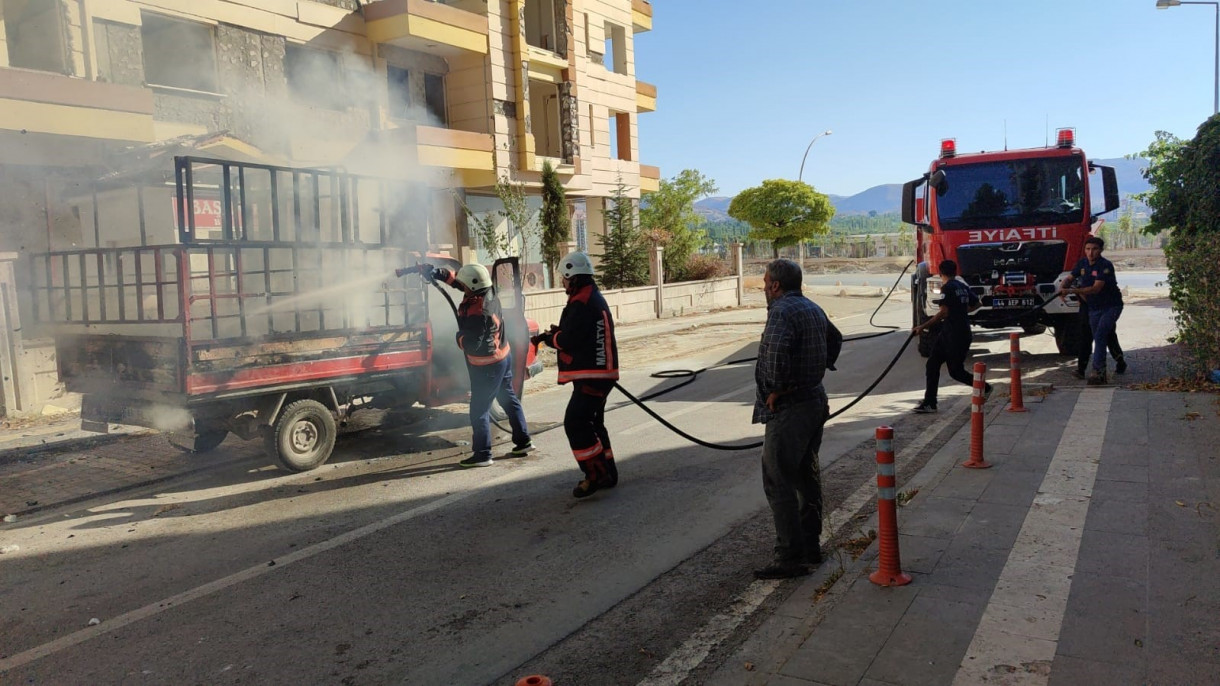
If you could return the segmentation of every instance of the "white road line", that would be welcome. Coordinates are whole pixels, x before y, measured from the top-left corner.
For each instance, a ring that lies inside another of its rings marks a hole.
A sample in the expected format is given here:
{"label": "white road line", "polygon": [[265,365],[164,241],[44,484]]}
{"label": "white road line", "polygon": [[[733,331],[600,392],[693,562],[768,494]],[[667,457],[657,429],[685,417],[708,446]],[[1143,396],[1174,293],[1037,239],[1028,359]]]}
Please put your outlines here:
{"label": "white road line", "polygon": [[[732,602],[726,611],[712,617],[678,648],[656,667],[638,686],[678,686],[707,658],[713,648],[722,642],[769,597],[779,585],[779,581],[755,581]],[[877,493],[875,481],[869,479],[844,500],[840,507],[825,517],[821,541],[823,545],[850,523],[852,518]],[[903,464],[921,451],[951,423],[960,419],[960,411],[965,405],[964,399],[955,402],[944,415],[922,432],[915,440],[896,455],[896,463]]]}
{"label": "white road line", "polygon": [[1113,388],[1082,393],[1068,422],[1057,449],[953,682],[954,686],[968,686],[1000,680],[1011,686],[1045,686],[1056,651],[1095,479],[1113,395]]}

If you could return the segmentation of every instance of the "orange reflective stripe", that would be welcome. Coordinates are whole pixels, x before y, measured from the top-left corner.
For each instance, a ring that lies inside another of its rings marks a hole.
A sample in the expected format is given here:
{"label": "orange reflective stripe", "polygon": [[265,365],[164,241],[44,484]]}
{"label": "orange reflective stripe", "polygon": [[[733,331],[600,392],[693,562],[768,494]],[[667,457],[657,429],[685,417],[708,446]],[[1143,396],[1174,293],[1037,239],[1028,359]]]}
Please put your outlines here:
{"label": "orange reflective stripe", "polygon": [[565,372],[558,373],[558,382],[562,383],[569,381],[584,379],[600,379],[617,380],[620,373],[616,370],[573,370]]}
{"label": "orange reflective stripe", "polygon": [[600,440],[595,444],[589,448],[579,450],[575,449],[572,451],[575,458],[579,461],[584,461],[595,457],[603,451]]}
{"label": "orange reflective stripe", "polygon": [[509,347],[504,347],[497,350],[495,354],[488,356],[477,356],[467,355],[467,359],[473,366],[487,366],[501,361],[507,357],[509,353]]}

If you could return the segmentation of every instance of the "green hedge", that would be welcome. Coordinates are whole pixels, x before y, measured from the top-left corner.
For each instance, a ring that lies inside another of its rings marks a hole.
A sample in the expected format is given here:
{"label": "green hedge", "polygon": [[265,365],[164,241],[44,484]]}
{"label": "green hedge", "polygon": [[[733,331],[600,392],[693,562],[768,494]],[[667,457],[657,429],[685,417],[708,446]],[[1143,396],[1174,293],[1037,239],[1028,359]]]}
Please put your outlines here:
{"label": "green hedge", "polygon": [[1197,373],[1203,374],[1212,369],[1220,368],[1220,233],[1190,235],[1175,231],[1165,249],[1169,268],[1170,293],[1178,329],[1178,340],[1198,363]]}

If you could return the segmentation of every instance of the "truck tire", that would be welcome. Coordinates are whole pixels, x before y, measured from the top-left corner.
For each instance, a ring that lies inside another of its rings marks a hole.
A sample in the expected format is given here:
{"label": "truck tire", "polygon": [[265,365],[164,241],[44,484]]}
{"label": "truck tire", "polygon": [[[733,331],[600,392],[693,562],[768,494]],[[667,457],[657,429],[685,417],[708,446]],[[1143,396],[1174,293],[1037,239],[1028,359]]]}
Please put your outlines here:
{"label": "truck tire", "polygon": [[228,435],[228,430],[223,428],[201,430],[192,437],[173,434],[168,434],[167,437],[170,443],[184,452],[195,454],[207,453],[218,447]]}
{"label": "truck tire", "polygon": [[1075,320],[1076,315],[1057,315],[1054,327],[1054,335],[1058,352],[1062,356],[1077,357],[1082,342],[1080,338],[1080,324]]}
{"label": "truck tire", "polygon": [[1035,335],[1044,333],[1046,330],[1046,325],[1036,321],[1027,321],[1022,321],[1020,325],[1024,333],[1028,335]]}
{"label": "truck tire", "polygon": [[324,464],[332,453],[337,433],[335,419],[330,410],[317,401],[305,399],[293,402],[284,408],[274,425],[264,436],[265,449],[286,470],[296,472],[312,470]]}

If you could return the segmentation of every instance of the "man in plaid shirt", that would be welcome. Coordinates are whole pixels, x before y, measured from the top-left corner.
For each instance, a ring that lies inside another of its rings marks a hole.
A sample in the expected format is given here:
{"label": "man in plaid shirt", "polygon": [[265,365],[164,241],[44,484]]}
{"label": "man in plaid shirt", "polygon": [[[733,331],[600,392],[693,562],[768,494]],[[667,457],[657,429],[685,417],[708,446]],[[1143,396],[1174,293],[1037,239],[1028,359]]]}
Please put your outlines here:
{"label": "man in plaid shirt", "polygon": [[789,578],[809,574],[808,564],[821,563],[820,541],[822,518],[822,502],[818,458],[824,425],[829,413],[828,400],[822,381],[826,369],[829,320],[823,310],[801,293],[802,268],[791,260],[779,259],[768,263],[764,277],[764,288],[769,312],[760,343],[755,373],[757,393],[752,422],[765,424],[762,464],[764,490],[773,513],[777,537],[772,565],[753,572],[757,579]]}

